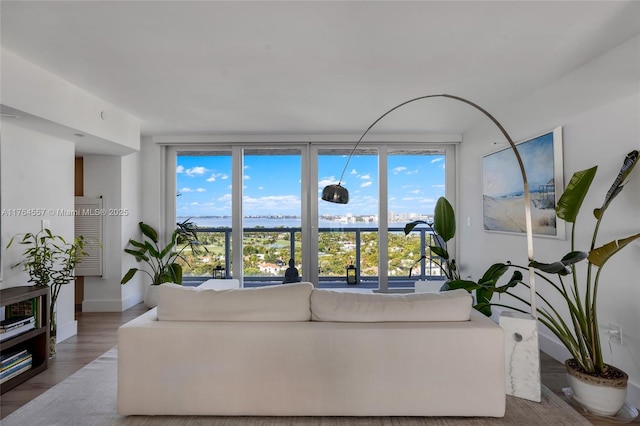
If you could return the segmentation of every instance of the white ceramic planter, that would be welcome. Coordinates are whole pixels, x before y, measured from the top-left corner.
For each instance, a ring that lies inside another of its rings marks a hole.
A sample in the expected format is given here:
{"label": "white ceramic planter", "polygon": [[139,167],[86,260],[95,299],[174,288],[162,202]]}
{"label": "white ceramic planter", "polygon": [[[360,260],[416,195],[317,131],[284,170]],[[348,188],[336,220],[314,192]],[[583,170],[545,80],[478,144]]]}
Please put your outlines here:
{"label": "white ceramic planter", "polygon": [[149,285],[146,289],[144,297],[144,305],[149,308],[153,308],[157,306],[158,302],[159,285]]}
{"label": "white ceramic planter", "polygon": [[419,280],[415,282],[414,289],[414,293],[436,293],[440,291],[440,289],[445,282],[446,281],[440,280]]}
{"label": "white ceramic planter", "polygon": [[571,387],[573,391],[575,401],[588,410],[596,414],[607,416],[615,416],[625,403],[628,375],[620,370],[624,377],[620,379],[604,379],[587,375],[575,370],[567,364],[569,360],[564,364],[567,366],[567,376]]}

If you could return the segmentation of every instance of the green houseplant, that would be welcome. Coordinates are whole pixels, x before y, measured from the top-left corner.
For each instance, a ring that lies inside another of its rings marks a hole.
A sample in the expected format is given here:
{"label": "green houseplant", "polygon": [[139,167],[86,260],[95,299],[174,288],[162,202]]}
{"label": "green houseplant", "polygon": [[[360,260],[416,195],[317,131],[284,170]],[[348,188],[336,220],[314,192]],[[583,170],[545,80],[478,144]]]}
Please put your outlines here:
{"label": "green houseplant", "polygon": [[[536,274],[560,296],[569,314],[569,321],[565,320],[559,312],[560,307],[555,306],[540,294],[536,293],[543,305],[536,309],[540,322],[550,329],[571,354],[571,358],[565,362],[576,399],[587,408],[599,414],[614,415],[624,403],[627,378],[626,373],[604,362],[598,325],[597,305],[601,274],[604,266],[612,257],[630,243],[640,238],[640,232],[600,245],[598,243],[598,233],[606,211],[612,202],[623,189],[629,175],[638,162],[638,151],[634,150],[627,155],[617,176],[607,193],[601,207],[593,210],[595,222],[591,231],[591,241],[588,251],[576,250],[577,221],[583,202],[588,193],[597,171],[597,166],[574,173],[556,207],[556,215],[571,225],[571,251],[556,262],[544,263],[533,260],[530,265],[536,269]],[[446,284],[445,289],[463,288],[476,291],[476,308],[487,315],[491,315],[491,306],[502,306],[521,312],[525,311],[503,303],[492,303],[493,293],[506,294],[530,307],[530,302],[514,294],[510,289],[521,283],[528,287],[522,280],[522,274],[517,269],[507,285],[497,286],[497,280],[481,280],[477,282],[462,280]],[[502,275],[508,268],[527,269],[521,266],[505,263],[492,265],[486,275],[493,271],[495,276]],[[608,388],[614,396],[605,398],[593,391]],[[603,404],[605,400],[613,402],[610,406]],[[585,268],[578,268],[582,262]],[[587,384],[596,384],[593,388]]]}
{"label": "green houseplant", "polygon": [[143,236],[141,242],[130,238],[128,246],[124,251],[134,257],[137,262],[143,262],[147,264],[147,269],[130,268],[121,280],[121,284],[125,284],[131,280],[136,273],[141,272],[151,277],[150,289],[146,292],[154,292],[145,295],[145,304],[149,307],[154,307],[156,303],[154,295],[157,290],[154,286],[170,282],[182,285],[182,266],[176,261],[182,258],[181,253],[188,247],[195,251],[207,249],[199,242],[195,228],[191,222],[186,221],[178,224],[176,228],[172,233],[168,243],[161,247],[158,231],[146,223],[139,222],[139,227]]}
{"label": "green houseplant", "polygon": [[74,271],[76,266],[87,253],[84,251],[85,241],[82,236],[76,237],[73,243],[67,243],[63,237],[53,234],[48,228],[36,233],[19,234],[11,238],[8,244],[7,249],[11,246],[18,235],[23,235],[18,244],[24,245],[23,259],[11,267],[23,266],[24,270],[28,272],[31,282],[38,286],[49,286],[51,290],[51,299],[49,315],[50,339],[49,351],[51,356],[55,356],[56,350],[57,324],[56,319],[56,305],[61,288],[74,280]]}
{"label": "green houseplant", "polygon": [[[440,290],[444,291],[461,288],[476,292],[476,299],[480,301],[474,307],[487,316],[491,316],[491,305],[485,302],[490,301],[494,293],[503,293],[522,281],[522,273],[516,269],[506,285],[497,287],[497,283],[512,265],[505,263],[496,263],[489,268],[478,281],[467,280],[461,279],[456,262],[449,252],[447,243],[455,237],[456,230],[454,209],[445,197],[440,197],[437,201],[434,210],[433,222],[419,220],[411,222],[405,225],[404,232],[406,236],[419,224],[425,224],[433,235],[434,245],[429,245],[429,249],[441,259],[432,260],[438,265],[446,279]],[[423,255],[413,263],[412,268],[424,259],[428,259],[428,255]],[[411,277],[411,268],[409,274]]]}
{"label": "green houseplant", "polygon": [[[460,279],[459,272],[457,268],[455,259],[450,254],[447,247],[447,242],[454,238],[456,230],[454,209],[445,197],[440,197],[437,201],[434,210],[433,222],[429,222],[422,220],[416,220],[405,225],[404,230],[406,236],[418,225],[422,224],[427,226],[432,235],[432,243],[428,247],[432,253],[438,256],[438,259],[431,260],[436,263],[447,280],[451,281]],[[409,276],[411,276],[412,268],[424,259],[430,259],[430,256],[423,255],[414,262],[409,271]]]}
{"label": "green houseplant", "polygon": [[130,281],[137,272],[141,272],[148,275],[151,279],[151,285],[159,285],[163,283],[170,282],[178,284],[182,284],[182,268],[180,264],[176,262],[180,255],[181,251],[176,250],[179,230],[174,230],[168,243],[163,248],[160,245],[158,232],[152,227],[142,222],[139,222],[139,227],[143,235],[142,241],[131,239],[129,241],[130,248],[125,248],[125,252],[133,256],[137,262],[145,262],[150,270],[135,268],[130,268],[121,280],[121,284],[125,284]]}

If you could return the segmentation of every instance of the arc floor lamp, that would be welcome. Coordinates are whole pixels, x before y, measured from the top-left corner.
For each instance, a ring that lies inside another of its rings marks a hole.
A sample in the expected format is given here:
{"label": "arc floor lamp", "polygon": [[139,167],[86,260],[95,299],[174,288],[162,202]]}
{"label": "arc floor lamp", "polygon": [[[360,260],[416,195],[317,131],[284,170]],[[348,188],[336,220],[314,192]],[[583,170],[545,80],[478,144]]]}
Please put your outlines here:
{"label": "arc floor lamp", "polygon": [[[322,194],[322,199],[329,202],[341,204],[347,204],[349,200],[349,194],[347,189],[341,185],[342,180],[347,169],[350,160],[358,146],[370,130],[380,121],[390,113],[410,103],[426,99],[435,98],[447,98],[462,102],[471,106],[480,111],[494,123],[499,129],[506,139],[513,151],[517,160],[522,177],[523,185],[527,248],[529,261],[533,261],[533,238],[529,187],[523,162],[519,152],[513,140],[502,125],[497,119],[486,110],[473,102],[461,97],[447,94],[432,94],[418,97],[408,100],[397,105],[387,111],[375,120],[364,132],[360,137],[351,151],[348,157],[338,183],[329,185],[324,188]],[[529,266],[529,270],[531,315],[534,319],[537,318],[536,304],[535,275],[533,267]]]}

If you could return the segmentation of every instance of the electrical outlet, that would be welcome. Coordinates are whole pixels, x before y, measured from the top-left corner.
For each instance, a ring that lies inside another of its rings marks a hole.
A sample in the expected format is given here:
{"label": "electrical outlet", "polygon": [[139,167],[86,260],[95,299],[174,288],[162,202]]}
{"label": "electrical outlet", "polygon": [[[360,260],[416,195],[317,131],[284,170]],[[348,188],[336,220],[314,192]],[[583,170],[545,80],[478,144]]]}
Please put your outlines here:
{"label": "electrical outlet", "polygon": [[41,223],[42,228],[43,232],[45,229],[50,229],[50,221],[46,219],[43,219]]}
{"label": "electrical outlet", "polygon": [[621,326],[613,324],[609,324],[609,338],[610,342],[615,343],[621,346],[623,346],[623,337],[622,333]]}

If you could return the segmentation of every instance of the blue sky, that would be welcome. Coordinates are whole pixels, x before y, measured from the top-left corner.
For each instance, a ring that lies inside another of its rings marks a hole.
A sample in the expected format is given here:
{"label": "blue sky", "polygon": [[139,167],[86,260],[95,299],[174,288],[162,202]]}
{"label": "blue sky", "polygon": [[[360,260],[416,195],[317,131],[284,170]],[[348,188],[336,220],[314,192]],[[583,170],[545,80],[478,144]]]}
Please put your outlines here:
{"label": "blue sky", "polygon": [[[244,216],[263,215],[300,215],[301,193],[301,162],[299,157],[290,155],[256,156],[247,155],[244,161]],[[214,216],[231,214],[231,160],[230,156],[179,156],[177,163],[177,212],[177,216]],[[398,213],[409,213],[432,214],[436,199],[444,194],[444,155],[388,155],[389,175],[389,210]],[[319,214],[356,215],[377,213],[378,195],[378,176],[377,157],[372,155],[353,155],[341,184],[350,191],[350,202],[346,205],[337,205],[319,201]],[[319,156],[318,198],[325,185],[338,181],[346,160],[345,155]]]}

